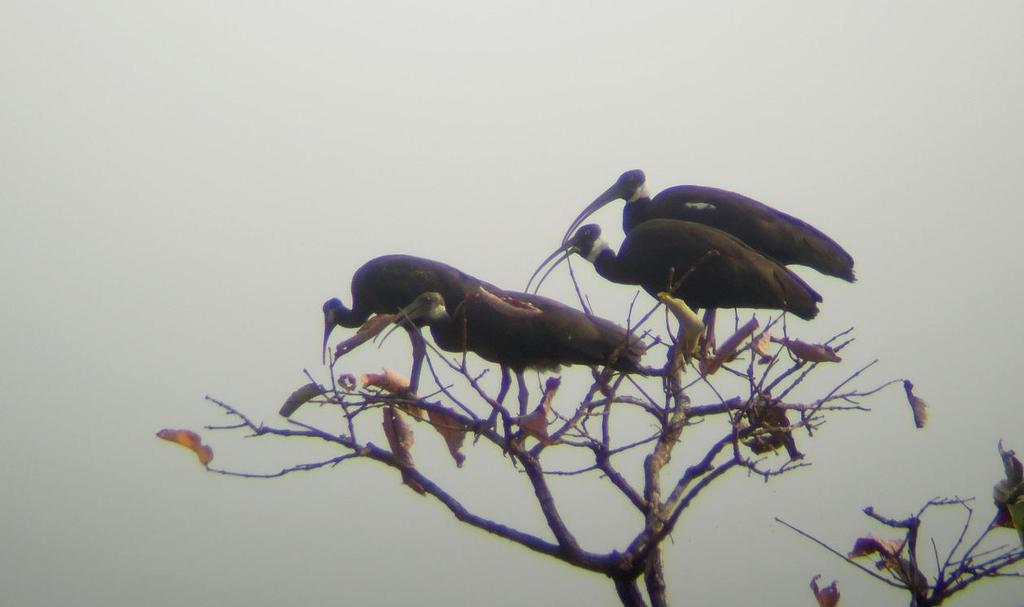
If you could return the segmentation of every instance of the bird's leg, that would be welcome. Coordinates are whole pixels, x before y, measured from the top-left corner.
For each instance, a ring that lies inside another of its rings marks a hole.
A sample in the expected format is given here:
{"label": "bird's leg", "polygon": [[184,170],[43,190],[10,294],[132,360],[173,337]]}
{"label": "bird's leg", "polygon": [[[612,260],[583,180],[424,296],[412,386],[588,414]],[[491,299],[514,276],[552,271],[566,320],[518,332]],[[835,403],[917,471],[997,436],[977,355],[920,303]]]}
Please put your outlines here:
{"label": "bird's leg", "polygon": [[699,355],[702,360],[713,354],[716,346],[715,333],[716,308],[707,308],[705,311],[703,321],[706,327],[705,334],[701,341],[700,346]]}
{"label": "bird's leg", "polygon": [[516,371],[517,387],[518,385],[519,414],[524,416],[527,412],[529,397],[523,370]]}
{"label": "bird's leg", "polygon": [[[511,377],[508,368],[502,365],[500,368],[501,377],[498,395],[495,400],[500,407],[509,390],[511,383]],[[496,406],[492,411],[486,422],[488,428],[493,426],[499,414],[499,410]]]}
{"label": "bird's leg", "polygon": [[412,347],[413,361],[412,368],[410,374],[409,392],[414,395],[418,393],[418,383],[422,367],[422,363],[426,353],[426,346],[422,335],[417,327],[406,324],[405,328],[409,336]]}

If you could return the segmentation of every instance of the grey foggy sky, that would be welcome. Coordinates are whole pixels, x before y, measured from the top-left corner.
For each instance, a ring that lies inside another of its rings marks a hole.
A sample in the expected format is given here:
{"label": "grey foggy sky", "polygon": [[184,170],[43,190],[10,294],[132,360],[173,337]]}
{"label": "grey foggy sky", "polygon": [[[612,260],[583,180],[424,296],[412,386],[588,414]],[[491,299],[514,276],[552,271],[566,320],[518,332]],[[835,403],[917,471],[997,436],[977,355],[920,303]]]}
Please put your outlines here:
{"label": "grey foggy sky", "polygon": [[[810,606],[809,577],[838,578],[846,605],[903,604],[902,596],[865,583],[864,576],[770,521],[779,515],[843,549],[872,527],[858,509],[867,504],[900,517],[935,495],[978,496],[979,517],[987,518],[992,485],[1001,473],[995,442],[1024,451],[1018,384],[1022,261],[1019,248],[1024,128],[1024,5],[1012,2],[709,3],[507,2],[4,2],[0,7],[0,205],[0,268],[6,300],[0,326],[5,437],[0,446],[3,516],[0,525],[0,602],[13,605],[346,604],[546,605],[569,595],[583,604],[612,604],[611,584],[458,525],[445,510],[401,487],[396,474],[364,463],[264,483],[204,474],[189,454],[154,439],[155,430],[223,422],[201,398],[209,393],[273,424],[282,399],[319,368],[320,304],[331,295],[350,303],[349,280],[356,267],[378,254],[406,252],[446,261],[502,286],[520,288],[575,214],[627,168],[644,168],[652,189],[697,182],[742,192],[820,226],[854,254],[859,280],[854,286],[799,270],[825,298],[819,319],[799,326],[807,339],[821,339],[854,324],[858,340],[835,377],[878,356],[873,381],[909,376],[932,406],[930,428],[916,432],[899,388],[871,400],[872,413],[834,417],[818,438],[800,443],[814,466],[768,484],[736,474],[694,506],[666,549],[668,590],[676,604],[731,605],[754,595],[767,604]],[[483,513],[539,530],[527,486],[480,445],[459,471],[421,430],[416,461]],[[605,549],[633,532],[627,511],[594,480],[559,493],[585,545]],[[318,446],[204,433],[222,466],[268,472],[325,454]],[[577,263],[599,314],[622,320],[634,290],[604,285]],[[1021,585],[1002,583],[964,595],[961,605],[1020,605]],[[354,356],[352,366],[408,368],[403,342]],[[621,202],[595,216],[616,245]],[[550,280],[543,293],[571,301],[564,275]],[[938,541],[948,546],[951,521],[938,521]]]}

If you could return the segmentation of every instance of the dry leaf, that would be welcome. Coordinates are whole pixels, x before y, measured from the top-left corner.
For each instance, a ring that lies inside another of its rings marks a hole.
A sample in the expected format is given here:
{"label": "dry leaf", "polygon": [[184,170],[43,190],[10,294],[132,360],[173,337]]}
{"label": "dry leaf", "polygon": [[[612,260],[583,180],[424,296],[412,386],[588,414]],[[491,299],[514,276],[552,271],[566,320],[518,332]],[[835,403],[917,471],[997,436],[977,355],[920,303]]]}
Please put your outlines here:
{"label": "dry leaf", "polygon": [[674,297],[662,291],[657,297],[676,318],[680,324],[680,340],[683,345],[682,352],[685,361],[688,361],[697,350],[698,342],[706,327],[704,323],[697,315],[683,300]]}
{"label": "dry leaf", "polygon": [[927,405],[925,401],[913,394],[913,384],[908,380],[904,380],[903,384],[905,389],[908,401],[912,409],[915,426],[920,429],[924,427],[927,421]]}
{"label": "dry leaf", "polygon": [[396,393],[408,390],[410,383],[409,378],[389,368],[384,368],[383,373],[377,374],[365,374],[360,378],[360,382],[365,386],[370,386],[377,387],[385,391],[392,393]]}
{"label": "dry leaf", "polygon": [[549,444],[549,435],[547,431],[547,415],[550,410],[550,404],[560,384],[560,378],[549,378],[546,383],[545,392],[540,403],[536,409],[530,413],[519,418],[518,423],[524,433],[537,439],[543,444]]}
{"label": "dry leaf", "polygon": [[[399,461],[410,468],[414,468],[411,450],[415,440],[414,433],[401,416],[393,407],[383,407],[383,429],[392,452]],[[402,482],[420,494],[425,494],[425,488],[404,469],[401,469]]]}
{"label": "dry leaf", "polygon": [[716,353],[710,360],[702,360],[700,365],[702,374],[709,375],[713,374],[728,360],[735,354],[740,344],[754,332],[758,328],[759,324],[756,318],[752,318],[738,329],[736,333],[731,336],[722,344],[720,349]]}
{"label": "dry leaf", "polygon": [[462,467],[466,456],[460,452],[465,439],[467,428],[456,416],[449,412],[431,408],[428,412],[429,420],[436,430],[442,435],[451,454],[455,460],[458,467]]}
{"label": "dry leaf", "polygon": [[820,574],[813,576],[810,585],[811,589],[817,600],[819,607],[837,607],[840,596],[837,586],[837,582],[833,581],[830,585],[820,588],[816,581],[820,578]]}
{"label": "dry leaf", "polygon": [[374,338],[397,319],[397,315],[393,314],[377,314],[368,319],[357,331],[353,336],[337,344],[335,351],[335,358],[339,358],[346,353],[354,349],[360,345]]}
{"label": "dry leaf", "polygon": [[798,339],[780,338],[772,338],[771,341],[782,344],[796,357],[804,361],[819,363],[820,362],[841,362],[841,358],[836,353],[830,346],[822,344],[809,344]]}
{"label": "dry leaf", "polygon": [[902,540],[894,539],[879,539],[872,536],[858,538],[853,549],[847,556],[851,558],[866,556],[877,553],[884,558],[896,558],[902,550],[904,543]]}
{"label": "dry leaf", "polygon": [[752,342],[752,350],[760,357],[758,361],[761,364],[767,364],[773,357],[770,350],[771,337],[769,333],[766,331],[757,336]]}
{"label": "dry leaf", "polygon": [[918,570],[913,568],[909,560],[899,557],[905,543],[901,540],[889,539],[879,539],[870,536],[856,539],[854,549],[847,556],[854,558],[878,553],[881,558],[876,564],[877,568],[890,570],[909,587],[922,590],[928,587],[927,578]]}
{"label": "dry leaf", "polygon": [[1003,461],[1006,478],[997,483],[994,488],[994,501],[997,507],[998,525],[1006,527],[1015,528],[1018,532],[1023,547],[1024,545],[1024,467],[1013,451],[1004,449],[1001,440],[998,445],[999,452]]}
{"label": "dry leaf", "polygon": [[287,399],[280,409],[279,414],[284,417],[288,417],[294,413],[300,406],[323,393],[321,387],[314,383],[309,383],[294,391]]}
{"label": "dry leaf", "polygon": [[804,456],[797,448],[790,427],[790,423],[787,417],[786,410],[768,401],[762,399],[749,408],[747,415],[751,428],[764,429],[768,432],[760,432],[743,441],[756,455],[776,450],[781,447],[785,448],[791,460],[802,460]]}
{"label": "dry leaf", "polygon": [[179,444],[195,452],[203,466],[208,466],[213,458],[213,452],[210,447],[202,444],[201,437],[195,432],[185,429],[163,429],[156,433],[159,438]]}

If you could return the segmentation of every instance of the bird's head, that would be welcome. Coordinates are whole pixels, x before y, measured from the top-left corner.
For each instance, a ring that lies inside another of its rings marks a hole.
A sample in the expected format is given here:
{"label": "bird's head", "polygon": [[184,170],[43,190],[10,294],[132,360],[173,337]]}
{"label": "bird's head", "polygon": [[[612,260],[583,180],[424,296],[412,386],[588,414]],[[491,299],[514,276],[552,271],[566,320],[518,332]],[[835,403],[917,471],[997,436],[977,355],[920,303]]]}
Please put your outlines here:
{"label": "bird's head", "polygon": [[328,339],[335,326],[340,324],[341,315],[345,312],[345,307],[339,299],[335,298],[331,298],[324,303],[322,308],[324,317],[324,331],[322,351],[323,351],[322,357],[324,362],[326,362],[326,352]]}
{"label": "bird's head", "polygon": [[534,272],[527,285],[526,290],[530,292],[530,286],[537,277],[541,275],[533,292],[537,292],[546,278],[561,262],[566,260],[571,254],[576,253],[584,257],[589,261],[593,263],[601,252],[609,247],[601,237],[601,228],[595,224],[589,224],[581,227],[556,250],[543,261]]}
{"label": "bird's head", "polygon": [[644,173],[641,169],[628,170],[620,176],[613,185],[591,202],[571,223],[563,238],[563,245],[567,242],[570,235],[582,224],[585,219],[606,205],[616,200],[622,199],[629,203],[649,196],[646,187],[646,178]]}

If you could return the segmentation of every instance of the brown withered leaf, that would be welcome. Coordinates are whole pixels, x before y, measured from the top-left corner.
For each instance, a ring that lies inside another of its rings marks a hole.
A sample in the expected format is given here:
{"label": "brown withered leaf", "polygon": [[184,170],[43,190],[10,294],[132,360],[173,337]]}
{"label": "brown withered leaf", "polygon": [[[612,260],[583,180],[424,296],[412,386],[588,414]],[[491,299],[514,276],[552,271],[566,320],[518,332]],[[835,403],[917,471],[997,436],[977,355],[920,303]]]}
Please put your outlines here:
{"label": "brown withered leaf", "polygon": [[279,414],[284,417],[288,417],[294,413],[300,406],[323,393],[321,387],[314,383],[308,383],[294,391],[286,400],[279,411]]}
{"label": "brown withered leaf", "polygon": [[721,346],[715,354],[710,360],[706,359],[701,361],[700,367],[702,372],[706,375],[712,375],[726,362],[732,358],[742,342],[746,339],[758,328],[759,324],[756,318],[752,318],[742,326],[731,336],[723,342]]}
{"label": "brown withered leaf", "polygon": [[759,364],[767,364],[773,357],[770,350],[771,337],[769,333],[766,331],[757,336],[752,342],[752,348],[755,354],[756,354],[760,357],[758,361]]}
{"label": "brown withered leaf", "polygon": [[369,318],[357,331],[353,336],[343,341],[338,343],[335,349],[335,358],[339,358],[346,353],[351,351],[360,345],[374,338],[390,325],[397,319],[397,315],[393,314],[378,314]]}
{"label": "brown withered leaf", "polygon": [[798,339],[780,338],[772,338],[770,341],[784,345],[794,356],[804,361],[811,362],[841,362],[841,358],[838,355],[830,346],[822,344],[809,344]]}
{"label": "brown withered leaf", "polygon": [[913,394],[913,390],[914,386],[910,380],[904,380],[903,383],[908,401],[912,409],[914,422],[917,428],[924,428],[927,422],[928,415],[926,402],[922,399]]}
{"label": "brown withered leaf", "polygon": [[757,455],[776,450],[781,447],[785,448],[791,460],[800,460],[805,456],[798,450],[790,426],[786,410],[767,400],[761,399],[748,409],[747,418],[752,428],[763,429],[768,431],[759,433],[745,440],[744,443]]}
{"label": "brown withered leaf", "polygon": [[518,423],[525,434],[533,437],[537,439],[543,444],[549,444],[549,440],[547,416],[550,410],[550,404],[560,384],[560,378],[549,378],[546,383],[545,392],[540,403],[535,410],[519,418]]}
{"label": "brown withered leaf", "polygon": [[879,539],[872,536],[867,536],[856,539],[853,550],[846,555],[850,558],[855,558],[863,556],[868,556],[877,553],[884,558],[897,558],[903,548],[904,544],[903,540],[895,539]]}
{"label": "brown withered leaf", "polygon": [[999,455],[1003,461],[1006,478],[997,483],[994,487],[993,495],[997,510],[997,524],[1004,527],[1013,528],[1017,530],[1022,546],[1024,546],[1024,466],[1012,450],[1004,450],[1002,440],[998,444]]}
{"label": "brown withered leaf", "polygon": [[[404,420],[399,412],[392,407],[383,407],[383,429],[392,452],[401,463],[411,468],[415,468],[411,452],[415,439],[413,431]],[[401,474],[403,483],[422,495],[426,493],[424,487],[403,468]]]}
{"label": "brown withered leaf", "polygon": [[396,393],[404,391],[408,389],[410,384],[409,378],[389,368],[383,368],[383,372],[378,374],[365,374],[360,377],[360,382],[365,386],[373,386],[390,393]]}
{"label": "brown withered leaf", "polygon": [[820,588],[816,582],[821,576],[818,574],[811,579],[810,586],[815,597],[818,603],[819,607],[837,607],[840,595],[835,579],[830,585]]}
{"label": "brown withered leaf", "polygon": [[213,458],[213,452],[210,447],[202,444],[201,437],[195,432],[185,429],[161,429],[155,436],[165,440],[179,444],[191,450],[198,456],[199,460],[204,466],[208,466]]}
{"label": "brown withered leaf", "polygon": [[881,558],[875,565],[880,569],[886,569],[891,571],[909,587],[922,591],[928,586],[927,578],[918,570],[913,567],[909,560],[900,556],[905,543],[903,540],[889,539],[879,539],[869,536],[857,539],[853,550],[848,554],[848,558],[856,558],[862,556],[867,556],[877,553]]}
{"label": "brown withered leaf", "polygon": [[456,416],[449,412],[431,408],[428,412],[428,418],[433,427],[440,433],[457,465],[461,468],[465,460],[465,455],[460,452],[468,429]]}

